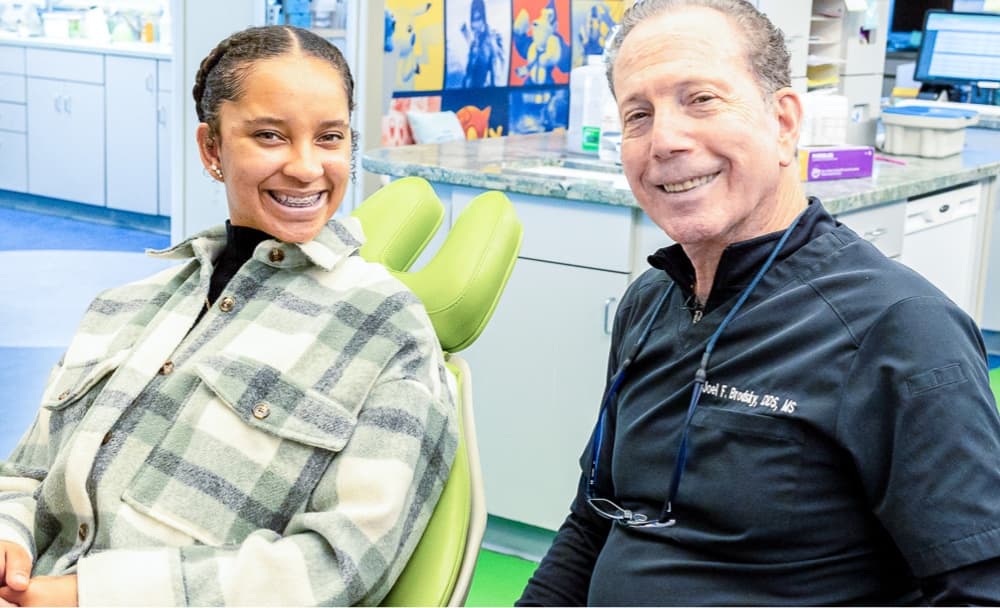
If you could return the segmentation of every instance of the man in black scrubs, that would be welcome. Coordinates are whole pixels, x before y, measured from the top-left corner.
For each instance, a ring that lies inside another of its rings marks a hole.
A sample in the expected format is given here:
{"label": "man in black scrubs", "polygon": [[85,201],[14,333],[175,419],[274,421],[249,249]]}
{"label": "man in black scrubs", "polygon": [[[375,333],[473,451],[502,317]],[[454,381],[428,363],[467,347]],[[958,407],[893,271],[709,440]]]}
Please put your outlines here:
{"label": "man in black scrubs", "polygon": [[781,33],[751,5],[741,0],[641,0],[627,12],[609,53],[608,71],[623,123],[622,164],[631,188],[646,214],[678,244],[649,256],[650,269],[631,285],[618,310],[609,360],[608,383],[594,433],[581,458],[582,478],[568,517],[520,600],[520,605],[567,605],[1000,604],[1000,420],[988,383],[985,350],[975,322],[922,277],[884,256],[805,195],[798,177],[796,148],[802,115],[801,99],[790,87],[789,60]]}

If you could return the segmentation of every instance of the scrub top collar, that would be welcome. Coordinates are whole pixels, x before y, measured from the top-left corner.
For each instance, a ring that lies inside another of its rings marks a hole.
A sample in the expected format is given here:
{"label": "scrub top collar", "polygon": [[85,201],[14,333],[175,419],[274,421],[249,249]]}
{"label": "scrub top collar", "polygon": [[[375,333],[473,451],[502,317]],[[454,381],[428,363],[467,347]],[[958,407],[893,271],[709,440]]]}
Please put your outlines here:
{"label": "scrub top collar", "polygon": [[[784,234],[782,230],[729,245],[723,252],[716,272],[712,289],[703,311],[705,315],[737,295],[747,286],[772,250],[774,243]],[[775,261],[777,263],[789,257],[806,244],[819,232],[826,232],[837,223],[827,212],[817,198],[809,197],[807,207],[799,221],[797,229],[792,232]],[[686,302],[692,297],[695,274],[692,263],[680,245],[676,244],[658,250],[646,259],[652,267],[665,271],[681,290]]]}

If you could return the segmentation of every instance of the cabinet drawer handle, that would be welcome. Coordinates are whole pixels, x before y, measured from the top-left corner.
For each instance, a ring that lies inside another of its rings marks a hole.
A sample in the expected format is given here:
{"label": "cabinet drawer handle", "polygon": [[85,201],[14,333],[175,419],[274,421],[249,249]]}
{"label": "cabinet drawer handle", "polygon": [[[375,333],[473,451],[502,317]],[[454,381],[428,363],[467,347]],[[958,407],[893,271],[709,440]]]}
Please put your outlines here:
{"label": "cabinet drawer handle", "polygon": [[62,112],[60,101],[61,100],[61,96],[56,96],[54,99],[54,108],[55,112],[60,113]]}
{"label": "cabinet drawer handle", "polygon": [[71,114],[72,112],[72,104],[71,106],[72,98],[68,97],[64,99],[64,103],[63,105],[64,109],[67,114]]}
{"label": "cabinet drawer handle", "polygon": [[888,232],[887,228],[878,228],[864,233],[863,238],[869,241],[874,241]]}
{"label": "cabinet drawer handle", "polygon": [[147,91],[152,92],[154,91],[153,76],[152,74],[148,74],[146,80],[146,87]]}
{"label": "cabinet drawer handle", "polygon": [[611,335],[613,327],[614,313],[618,299],[617,297],[610,297],[605,301],[604,312],[604,331],[606,335]]}
{"label": "cabinet drawer handle", "polygon": [[946,213],[950,210],[950,205],[948,204],[944,204],[939,207],[938,211],[941,213]]}
{"label": "cabinet drawer handle", "polygon": [[166,124],[166,109],[160,106],[157,110],[157,124],[165,126]]}

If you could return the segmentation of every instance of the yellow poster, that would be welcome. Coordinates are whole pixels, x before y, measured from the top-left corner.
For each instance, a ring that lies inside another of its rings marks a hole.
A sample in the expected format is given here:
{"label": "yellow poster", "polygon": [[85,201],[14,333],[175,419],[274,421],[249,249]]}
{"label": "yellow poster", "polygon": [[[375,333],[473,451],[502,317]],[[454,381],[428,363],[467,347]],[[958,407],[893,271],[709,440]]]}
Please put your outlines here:
{"label": "yellow poster", "polygon": [[394,91],[435,91],[443,88],[445,55],[444,42],[444,0],[386,0],[384,51],[392,59],[386,64],[395,66]]}

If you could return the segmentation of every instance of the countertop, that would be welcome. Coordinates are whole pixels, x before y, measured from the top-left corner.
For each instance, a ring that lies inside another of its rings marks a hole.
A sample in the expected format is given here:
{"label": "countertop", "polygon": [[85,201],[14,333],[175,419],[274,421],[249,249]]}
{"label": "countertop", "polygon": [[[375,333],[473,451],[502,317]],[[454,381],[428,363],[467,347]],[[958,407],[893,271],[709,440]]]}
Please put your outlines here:
{"label": "countertop", "polygon": [[172,50],[169,44],[135,42],[101,42],[80,38],[72,38],[24,37],[12,32],[0,32],[0,45],[19,46],[23,47],[98,53],[133,57],[159,59],[172,59]]}
{"label": "countertop", "polygon": [[[362,165],[367,171],[396,177],[416,175],[433,182],[611,205],[637,207],[620,167],[593,157],[566,153],[564,132],[551,133],[376,149],[364,153]],[[819,197],[832,214],[841,214],[925,194],[1000,174],[1000,132],[986,129],[967,129],[965,150],[959,154],[939,160],[907,156],[886,157],[895,162],[876,160],[872,176],[868,178],[804,183],[806,194]]]}

